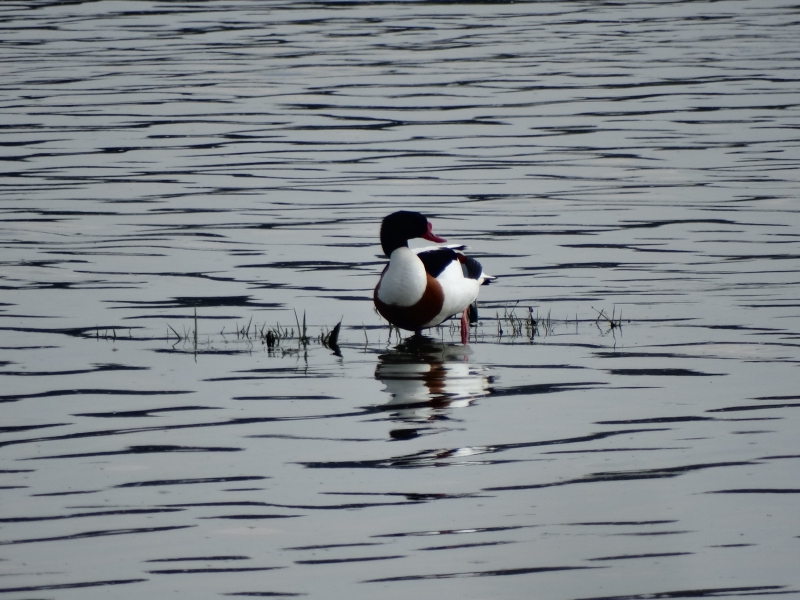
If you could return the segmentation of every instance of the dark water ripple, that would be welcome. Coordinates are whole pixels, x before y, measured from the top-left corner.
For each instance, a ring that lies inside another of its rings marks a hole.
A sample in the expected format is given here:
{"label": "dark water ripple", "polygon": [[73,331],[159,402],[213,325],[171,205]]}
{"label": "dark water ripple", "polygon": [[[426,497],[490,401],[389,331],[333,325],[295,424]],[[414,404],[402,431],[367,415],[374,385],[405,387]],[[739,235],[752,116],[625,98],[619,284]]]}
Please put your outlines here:
{"label": "dark water ripple", "polygon": [[[623,599],[798,595],[797,526],[800,329],[800,102],[798,6],[781,0],[701,3],[471,2],[43,2],[16,0],[0,4],[0,449],[1,453],[0,594],[16,598],[216,596],[353,598],[460,597]],[[499,281],[482,292],[481,325],[467,350],[447,325],[426,341],[397,343],[371,309],[372,288],[384,262],[376,237],[380,218],[399,207],[423,210],[443,236],[466,244]],[[318,338],[342,319],[339,348],[325,348]],[[270,348],[262,337],[271,328],[291,337]],[[530,317],[538,323],[533,340],[523,324]],[[305,320],[311,344],[296,342]]]}

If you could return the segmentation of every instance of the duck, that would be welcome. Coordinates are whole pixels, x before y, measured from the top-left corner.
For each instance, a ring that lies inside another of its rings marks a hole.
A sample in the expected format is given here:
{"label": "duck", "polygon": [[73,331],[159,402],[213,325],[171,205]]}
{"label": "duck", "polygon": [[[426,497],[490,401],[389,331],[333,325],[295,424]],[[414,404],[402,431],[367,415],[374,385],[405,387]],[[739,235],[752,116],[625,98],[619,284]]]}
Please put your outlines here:
{"label": "duck", "polygon": [[453,316],[461,314],[461,341],[467,346],[469,338],[469,324],[477,321],[477,300],[480,287],[496,279],[484,272],[480,263],[463,252],[468,248],[462,245],[433,246],[410,250],[408,243],[410,239],[419,238],[443,245],[447,240],[433,233],[432,224],[420,212],[401,210],[386,216],[381,222],[380,241],[384,253],[389,259],[374,290],[373,298],[377,312],[393,326],[420,335],[423,329],[434,327]]}

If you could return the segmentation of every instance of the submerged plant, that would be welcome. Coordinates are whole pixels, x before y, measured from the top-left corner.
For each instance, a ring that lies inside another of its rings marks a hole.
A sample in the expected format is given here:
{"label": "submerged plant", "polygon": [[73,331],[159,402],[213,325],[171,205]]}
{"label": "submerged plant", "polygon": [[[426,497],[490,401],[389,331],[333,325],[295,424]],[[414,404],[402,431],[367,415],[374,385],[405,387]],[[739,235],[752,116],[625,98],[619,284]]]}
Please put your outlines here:
{"label": "submerged plant", "polygon": [[[251,352],[254,342],[260,341],[270,355],[286,356],[301,353],[306,356],[310,345],[317,344],[332,351],[336,355],[341,357],[340,336],[342,329],[342,319],[331,328],[321,327],[318,335],[311,336],[305,310],[301,321],[299,314],[294,311],[296,329],[278,323],[274,325],[254,323],[251,316],[245,325],[235,324],[236,341],[230,338],[230,329],[223,327],[219,334],[224,344],[235,342],[246,345],[241,351]],[[518,303],[503,308],[503,315],[496,311],[496,333],[495,337],[478,324],[470,334],[471,339],[477,342],[483,340],[501,342],[506,338],[508,343],[518,343],[521,339],[533,343],[536,337],[543,338],[556,334],[556,324],[549,309],[545,317],[531,306],[526,307],[522,315],[517,314]],[[202,352],[221,351],[213,346],[212,336],[208,336],[207,344],[202,343],[199,336],[199,319],[196,309],[192,316],[194,327],[179,333],[171,324],[167,324],[167,340],[175,337],[174,349],[181,342],[197,355],[202,345]],[[610,316],[603,310],[592,309],[597,313],[595,323],[603,335],[622,330],[622,316],[614,307]],[[454,341],[459,333],[458,322],[451,320],[432,329],[430,333],[440,338],[444,343],[447,332]],[[92,328],[93,337],[117,340],[115,328],[108,328],[105,332],[100,328]],[[403,342],[404,333],[390,324],[387,344]],[[365,346],[370,344],[366,326],[362,324]],[[579,317],[576,313],[574,335],[578,334]],[[573,320],[564,318],[564,325],[570,324]],[[600,326],[607,323],[607,330]],[[293,340],[294,344],[288,344],[288,340]]]}
{"label": "submerged plant", "polygon": [[604,321],[609,327],[609,331],[620,330],[622,329],[622,310],[620,309],[619,317],[616,317],[616,307],[615,304],[612,308],[612,314],[610,317],[605,313],[603,309],[599,310],[599,311],[593,307],[592,308],[598,315],[595,321],[598,328],[600,328],[600,320]]}
{"label": "submerged plant", "polygon": [[540,318],[538,312],[534,315],[533,307],[528,307],[527,316],[521,317],[516,314],[516,305],[510,309],[504,306],[504,315],[501,317],[496,311],[498,339],[506,333],[501,324],[505,323],[510,331],[510,337],[513,339],[519,337],[526,337],[532,340],[537,335],[542,335],[539,327],[542,325],[545,335],[554,333],[549,311],[546,319]]}

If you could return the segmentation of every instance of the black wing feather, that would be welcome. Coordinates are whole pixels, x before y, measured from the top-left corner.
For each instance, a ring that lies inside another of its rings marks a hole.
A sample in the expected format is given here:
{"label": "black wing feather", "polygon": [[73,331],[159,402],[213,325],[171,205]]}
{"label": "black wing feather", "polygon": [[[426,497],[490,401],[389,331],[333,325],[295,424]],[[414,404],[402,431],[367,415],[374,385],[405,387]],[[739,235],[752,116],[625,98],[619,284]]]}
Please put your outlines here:
{"label": "black wing feather", "polygon": [[458,260],[458,255],[453,249],[447,248],[435,248],[430,250],[426,250],[418,253],[418,256],[425,266],[425,271],[435,278],[441,274],[450,263]]}
{"label": "black wing feather", "polygon": [[476,260],[470,257],[465,257],[464,256],[465,260],[462,264],[462,270],[466,278],[474,279],[478,281],[483,273],[483,269],[481,264]]}

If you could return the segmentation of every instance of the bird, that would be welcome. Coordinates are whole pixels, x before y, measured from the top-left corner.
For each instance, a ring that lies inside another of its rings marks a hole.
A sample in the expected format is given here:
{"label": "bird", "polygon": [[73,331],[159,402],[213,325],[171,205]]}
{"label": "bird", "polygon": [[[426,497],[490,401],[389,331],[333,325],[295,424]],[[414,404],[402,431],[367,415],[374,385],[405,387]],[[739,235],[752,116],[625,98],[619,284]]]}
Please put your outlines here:
{"label": "bird", "polygon": [[426,247],[414,250],[409,248],[408,240],[420,238],[442,245],[447,240],[433,233],[431,223],[420,212],[401,210],[386,216],[381,223],[380,238],[383,251],[389,260],[374,291],[373,297],[376,310],[393,326],[420,334],[421,330],[436,326],[452,316],[461,313],[461,341],[466,345],[469,339],[469,323],[477,321],[477,299],[480,286],[489,283],[496,278],[485,273],[479,261],[465,255],[466,246],[458,245]]}

